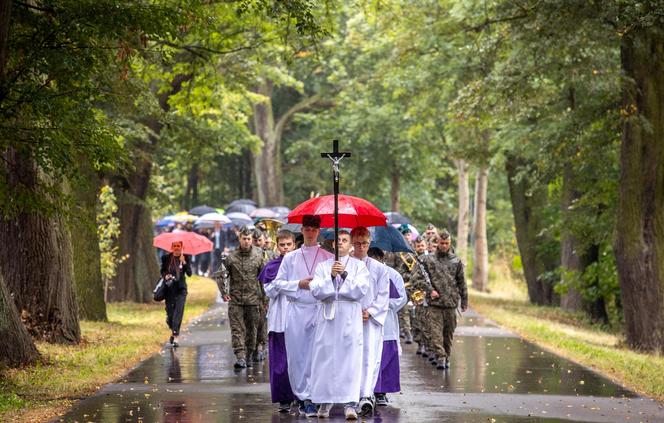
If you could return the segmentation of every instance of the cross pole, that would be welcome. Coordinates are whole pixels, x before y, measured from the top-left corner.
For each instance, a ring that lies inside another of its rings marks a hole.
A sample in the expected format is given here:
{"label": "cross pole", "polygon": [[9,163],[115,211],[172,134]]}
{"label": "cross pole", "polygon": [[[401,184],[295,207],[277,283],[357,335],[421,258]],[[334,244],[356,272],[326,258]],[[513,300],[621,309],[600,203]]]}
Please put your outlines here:
{"label": "cross pole", "polygon": [[339,168],[339,164],[342,159],[346,157],[351,157],[351,152],[340,152],[338,147],[339,141],[337,140],[333,140],[333,152],[329,153],[321,153],[321,158],[328,158],[332,161],[333,173],[334,197],[334,210],[335,232],[335,260],[339,261],[338,240],[339,225],[338,216],[338,205],[339,183],[340,175]]}

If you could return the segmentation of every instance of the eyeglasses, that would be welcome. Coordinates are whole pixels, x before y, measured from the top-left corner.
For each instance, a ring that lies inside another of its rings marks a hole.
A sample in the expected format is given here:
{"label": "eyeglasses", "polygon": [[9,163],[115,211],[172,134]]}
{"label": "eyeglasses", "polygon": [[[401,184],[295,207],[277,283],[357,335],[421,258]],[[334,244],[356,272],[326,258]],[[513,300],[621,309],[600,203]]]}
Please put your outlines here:
{"label": "eyeglasses", "polygon": [[355,242],[354,241],[353,246],[358,247],[365,247],[370,245],[370,242],[364,241],[360,242]]}

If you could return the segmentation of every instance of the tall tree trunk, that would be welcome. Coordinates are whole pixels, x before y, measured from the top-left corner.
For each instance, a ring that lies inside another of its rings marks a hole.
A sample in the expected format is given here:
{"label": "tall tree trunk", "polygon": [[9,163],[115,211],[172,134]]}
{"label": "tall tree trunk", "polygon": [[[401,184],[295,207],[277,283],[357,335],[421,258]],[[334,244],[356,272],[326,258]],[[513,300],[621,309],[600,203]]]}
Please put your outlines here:
{"label": "tall tree trunk", "polygon": [[512,156],[507,156],[505,165],[508,181],[515,225],[515,233],[520,254],[530,302],[539,305],[552,305],[557,301],[553,289],[553,284],[544,275],[551,273],[559,266],[560,261],[558,253],[560,251],[556,242],[543,232],[545,223],[541,215],[541,209],[548,203],[546,186],[538,187],[532,187],[527,175],[519,174],[521,166],[519,158]]}
{"label": "tall tree trunk", "polygon": [[397,170],[393,170],[391,177],[391,197],[390,195],[391,203],[391,211],[399,212],[400,208],[400,175]]}
{"label": "tall tree trunk", "polygon": [[482,164],[479,170],[476,181],[475,198],[475,215],[473,228],[475,243],[474,252],[473,275],[473,287],[480,291],[488,291],[488,274],[489,268],[487,235],[486,230],[486,213],[487,199],[488,177],[489,172],[488,165]]}
{"label": "tall tree trunk", "polygon": [[[664,352],[664,29],[655,24],[649,27],[636,27],[625,33],[621,40],[621,51],[622,65],[626,77],[623,83],[623,109],[624,119],[620,162],[621,167],[616,235],[614,244],[624,312],[626,340],[631,347],[640,350]],[[653,9],[654,5],[645,5],[645,9]]]}
{"label": "tall tree trunk", "polygon": [[79,315],[81,319],[97,321],[107,321],[106,306],[104,299],[104,283],[102,279],[99,243],[96,221],[96,209],[100,185],[100,180],[92,165],[85,161],[81,161],[81,177],[71,184],[73,196],[76,201],[75,209],[68,222],[72,237],[74,279]]}
{"label": "tall tree trunk", "polygon": [[[108,295],[109,301],[124,301],[147,302],[152,301],[151,291],[159,276],[159,267],[155,250],[152,245],[152,224],[150,212],[146,201],[149,189],[152,167],[150,158],[158,142],[163,125],[155,116],[141,122],[152,131],[149,144],[141,146],[136,153],[135,167],[125,175],[115,175],[114,187],[118,200],[118,217],[120,221],[119,256],[127,259],[119,264],[116,276],[112,281]],[[192,79],[192,74],[177,74],[171,82],[171,90],[156,94],[162,111],[168,113],[170,109],[169,98],[180,91],[184,83]]]}
{"label": "tall tree trunk", "polygon": [[469,220],[470,204],[469,181],[468,163],[461,159],[455,161],[458,173],[458,221],[456,245],[456,254],[465,265],[467,261],[468,238],[469,232]]}
{"label": "tall tree trunk", "polygon": [[[561,265],[562,273],[561,278],[565,281],[567,272],[573,272],[578,274],[582,274],[589,263],[586,263],[579,251],[578,241],[567,225],[563,224],[561,231]],[[573,220],[573,205],[580,195],[575,188],[576,184],[573,175],[573,170],[570,164],[567,164],[564,169],[563,174],[561,210],[564,222]],[[561,308],[568,311],[581,311],[584,306],[584,302],[580,292],[575,287],[569,286],[566,292],[561,295]]]}
{"label": "tall tree trunk", "polygon": [[148,302],[152,301],[151,290],[159,275],[159,268],[156,255],[152,243],[152,225],[150,213],[145,201],[147,196],[152,167],[150,162],[142,161],[136,164],[136,170],[123,180],[123,184],[114,188],[118,195],[118,215],[121,231],[118,241],[119,249],[119,255],[127,258],[118,265],[117,272],[109,287],[108,298],[111,302],[121,301]]}
{"label": "tall tree trunk", "polygon": [[198,193],[198,189],[199,175],[200,165],[197,161],[191,164],[187,180],[187,186],[181,204],[181,208],[184,210],[189,210],[199,204]]}
{"label": "tall tree trunk", "polygon": [[2,277],[2,272],[0,272],[0,352],[0,363],[9,367],[17,367],[34,363],[39,356],[38,352],[24,325],[22,323],[19,314]]}
{"label": "tall tree trunk", "polygon": [[277,118],[274,115],[272,100],[274,83],[265,77],[254,91],[264,96],[264,100],[253,105],[253,128],[256,134],[263,142],[260,152],[254,156],[253,167],[259,206],[283,205],[284,197],[283,178],[281,164],[281,142],[284,130],[294,115],[315,105],[321,99],[319,94],[304,98]]}
{"label": "tall tree trunk", "polygon": [[273,83],[269,80],[264,80],[255,91],[264,96],[264,101],[253,105],[253,125],[256,135],[262,140],[261,152],[255,154],[253,166],[259,205],[263,206],[274,205],[281,205],[283,201],[283,184],[281,178],[280,139],[276,137],[274,116],[271,97],[273,93]]}
{"label": "tall tree trunk", "polygon": [[[34,337],[48,342],[73,344],[80,342],[80,331],[77,306],[74,292],[72,250],[69,232],[63,219],[57,215],[49,217],[32,213],[21,213],[9,219],[0,220],[0,269],[28,332]],[[9,184],[34,189],[39,177],[39,170],[33,159],[9,148],[4,157]]]}
{"label": "tall tree trunk", "polygon": [[11,17],[12,0],[0,0],[0,103],[4,100],[7,93],[7,89],[5,80],[6,78],[7,50]]}

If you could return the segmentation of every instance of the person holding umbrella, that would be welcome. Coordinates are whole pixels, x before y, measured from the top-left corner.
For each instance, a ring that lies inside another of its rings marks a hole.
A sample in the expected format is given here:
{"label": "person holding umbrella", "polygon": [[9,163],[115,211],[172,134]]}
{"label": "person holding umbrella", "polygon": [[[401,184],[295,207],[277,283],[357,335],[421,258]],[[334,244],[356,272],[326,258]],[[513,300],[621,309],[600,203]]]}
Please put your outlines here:
{"label": "person holding umbrella", "polygon": [[320,232],[321,218],[316,215],[307,214],[302,217],[302,232],[304,239],[304,245],[299,249],[285,255],[271,287],[272,293],[285,295],[288,300],[284,336],[287,354],[288,375],[292,390],[299,403],[299,413],[304,416],[313,417],[317,416],[317,410],[311,399],[311,356],[315,331],[315,324],[318,301],[311,295],[310,286],[317,265],[334,256],[317,245],[317,239]]}
{"label": "person holding umbrella", "polygon": [[178,346],[178,339],[183,316],[187,293],[186,276],[192,275],[190,256],[183,253],[183,241],[174,241],[171,245],[171,252],[162,256],[161,267],[161,275],[166,284],[165,297],[165,305],[167,316],[167,323],[171,333],[169,342],[174,348]]}

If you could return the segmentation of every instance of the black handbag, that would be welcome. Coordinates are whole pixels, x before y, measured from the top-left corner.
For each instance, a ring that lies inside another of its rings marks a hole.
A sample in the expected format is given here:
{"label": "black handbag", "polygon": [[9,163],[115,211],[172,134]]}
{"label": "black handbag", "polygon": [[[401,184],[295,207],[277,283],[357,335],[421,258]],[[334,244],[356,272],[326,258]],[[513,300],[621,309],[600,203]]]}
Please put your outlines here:
{"label": "black handbag", "polygon": [[154,301],[158,301],[159,302],[164,300],[165,298],[166,284],[163,278],[160,278],[154,290],[153,291],[153,297]]}

